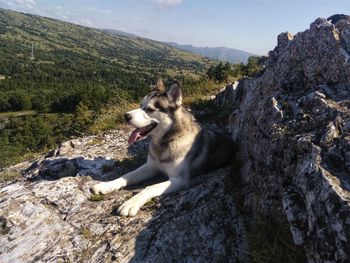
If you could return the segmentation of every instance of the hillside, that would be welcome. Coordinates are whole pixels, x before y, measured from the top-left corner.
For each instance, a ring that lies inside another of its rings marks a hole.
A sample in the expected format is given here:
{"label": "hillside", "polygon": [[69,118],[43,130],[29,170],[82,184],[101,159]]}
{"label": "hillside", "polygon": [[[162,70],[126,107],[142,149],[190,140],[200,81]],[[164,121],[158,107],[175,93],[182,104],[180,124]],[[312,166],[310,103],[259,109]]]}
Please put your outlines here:
{"label": "hillside", "polygon": [[172,42],[163,42],[166,44],[173,47],[178,48],[178,49],[187,51],[203,56],[213,59],[224,61],[232,63],[247,63],[248,59],[250,56],[254,56],[254,54],[245,51],[224,47],[199,47],[191,45],[184,45]]}
{"label": "hillside", "polygon": [[[106,33],[101,31],[48,18],[0,9],[0,73],[1,77],[0,84],[0,97],[6,98],[8,94],[3,94],[10,90],[18,89],[30,91],[29,97],[34,93],[43,93],[49,96],[58,92],[62,96],[69,97],[66,93],[70,94],[81,86],[102,86],[101,89],[114,89],[119,88],[137,93],[140,88],[148,86],[158,73],[164,76],[175,77],[179,74],[188,74],[193,77],[204,72],[209,63],[208,59],[172,48],[155,41]],[[0,111],[13,110],[20,110],[2,106]],[[31,59],[32,44],[33,45],[35,59]],[[2,105],[7,104],[2,101]],[[52,104],[52,100],[47,103]]]}
{"label": "hillside", "polygon": [[0,168],[19,161],[40,151],[50,149],[66,139],[88,133],[94,133],[115,128],[123,119],[123,113],[131,107],[147,92],[156,75],[161,75],[166,80],[177,78],[186,81],[187,85],[198,82],[212,63],[209,59],[170,47],[158,42],[134,37],[117,35],[49,18],[0,9],[0,157]]}
{"label": "hillside", "polygon": [[[199,47],[191,45],[184,45],[173,42],[163,42],[165,45],[176,48],[180,50],[186,51],[205,57],[212,59],[231,63],[235,64],[240,63],[247,63],[249,57],[257,55],[244,51],[225,47]],[[107,29],[103,29],[100,31],[113,34],[119,36],[126,36],[136,38],[140,38],[136,35],[118,30]],[[145,40],[147,39],[142,38]]]}

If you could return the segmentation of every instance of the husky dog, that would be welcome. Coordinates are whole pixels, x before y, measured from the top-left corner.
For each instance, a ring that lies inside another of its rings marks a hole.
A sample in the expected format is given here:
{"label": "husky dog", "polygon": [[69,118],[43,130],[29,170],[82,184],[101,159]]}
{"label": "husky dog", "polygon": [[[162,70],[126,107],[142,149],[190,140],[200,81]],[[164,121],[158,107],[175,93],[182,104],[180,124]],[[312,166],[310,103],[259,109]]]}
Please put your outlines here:
{"label": "husky dog", "polygon": [[224,165],[230,160],[233,155],[233,142],[229,137],[222,133],[206,129],[202,129],[191,114],[182,106],[182,92],[178,82],[176,82],[166,91],[163,81],[159,79],[153,91],[147,96],[143,100],[140,108],[127,112],[124,117],[127,123],[136,128],[132,132],[127,143],[131,144],[150,135],[151,141],[149,149],[147,163],[135,170],[126,174],[115,180],[108,182],[102,182],[92,187],[92,192],[96,194],[106,194],[124,187],[128,185],[136,184],[152,177],[159,173],[163,173],[169,178],[167,181],[149,186],[121,205],[118,209],[118,213],[123,216],[135,216],[140,208],[147,202],[153,198],[165,194],[177,191],[188,186],[190,177],[196,175],[210,171]]}

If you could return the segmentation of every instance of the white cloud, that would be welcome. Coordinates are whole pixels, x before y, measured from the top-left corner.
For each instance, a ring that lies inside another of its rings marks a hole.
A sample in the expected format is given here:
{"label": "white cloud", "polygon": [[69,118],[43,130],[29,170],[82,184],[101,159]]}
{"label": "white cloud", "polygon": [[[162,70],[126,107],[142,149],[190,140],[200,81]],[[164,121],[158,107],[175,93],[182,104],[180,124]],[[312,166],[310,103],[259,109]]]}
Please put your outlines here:
{"label": "white cloud", "polygon": [[7,8],[13,8],[15,7],[24,9],[29,10],[33,9],[34,8],[36,4],[35,0],[0,0],[0,5],[2,5]]}
{"label": "white cloud", "polygon": [[44,9],[37,10],[37,14],[51,17],[57,19],[77,24],[90,27],[94,27],[95,25],[92,21],[86,18],[80,14],[75,12],[70,12],[72,11],[68,10],[62,6],[54,6]]}
{"label": "white cloud", "polygon": [[74,20],[71,22],[86,26],[90,27],[94,27],[95,26],[93,22],[92,21],[88,19],[80,18],[81,19]]}
{"label": "white cloud", "polygon": [[95,13],[104,14],[112,14],[113,12],[111,10],[99,8],[89,7],[85,7],[84,9],[91,12]]}
{"label": "white cloud", "polygon": [[159,8],[164,9],[168,9],[175,6],[179,5],[183,3],[183,0],[156,0],[157,4],[158,4]]}

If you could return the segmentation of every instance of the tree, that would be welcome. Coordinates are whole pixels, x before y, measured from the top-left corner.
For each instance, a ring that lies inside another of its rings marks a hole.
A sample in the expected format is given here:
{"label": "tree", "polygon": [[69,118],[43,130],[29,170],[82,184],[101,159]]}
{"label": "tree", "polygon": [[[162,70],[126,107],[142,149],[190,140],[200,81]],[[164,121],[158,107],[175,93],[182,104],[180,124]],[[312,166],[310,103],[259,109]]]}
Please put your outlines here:
{"label": "tree", "polygon": [[83,102],[79,102],[78,107],[77,105],[73,121],[73,131],[76,133],[83,133],[88,130],[88,128],[92,125],[93,121],[93,112],[89,110],[89,109]]}
{"label": "tree", "polygon": [[207,74],[208,78],[212,80],[215,80],[215,66],[213,65],[211,65],[208,70],[206,74]]}
{"label": "tree", "polygon": [[18,91],[14,91],[9,97],[8,102],[10,104],[11,110],[17,111],[31,109],[31,101],[28,95],[22,90],[16,90]]}
{"label": "tree", "polygon": [[251,56],[248,58],[248,62],[246,66],[245,67],[245,74],[248,76],[253,76],[259,72],[263,69],[262,64],[261,66],[259,62],[260,58],[259,56]]}

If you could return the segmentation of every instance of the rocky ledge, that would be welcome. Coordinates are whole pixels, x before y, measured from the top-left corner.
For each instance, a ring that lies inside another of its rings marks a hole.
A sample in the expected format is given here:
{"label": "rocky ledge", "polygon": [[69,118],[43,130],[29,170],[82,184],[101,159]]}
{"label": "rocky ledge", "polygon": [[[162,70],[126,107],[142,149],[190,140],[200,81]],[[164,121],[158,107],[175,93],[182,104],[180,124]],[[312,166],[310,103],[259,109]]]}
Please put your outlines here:
{"label": "rocky ledge", "polygon": [[28,162],[11,167],[23,173],[23,179],[3,185],[0,190],[0,262],[14,263],[27,262],[191,262],[220,262],[229,258],[234,262],[246,262],[247,252],[243,220],[237,211],[231,194],[232,188],[229,168],[218,170],[194,181],[189,189],[150,202],[144,206],[136,217],[128,218],[117,216],[116,209],[121,203],[140,190],[142,186],[121,190],[103,197],[90,195],[89,187],[98,182],[112,179],[144,161],[147,143],[138,143],[132,147],[127,146],[127,131],[120,130],[104,135],[86,137],[69,141],[63,144],[55,151],[33,163]]}
{"label": "rocky ledge", "polygon": [[263,216],[278,221],[288,220],[295,244],[304,248],[309,262],[350,262],[350,95],[350,17],[343,16],[338,19],[318,19],[310,25],[309,29],[294,36],[288,32],[278,35],[278,44],[264,61],[265,68],[259,76],[253,79],[242,79],[237,86],[230,86],[218,97],[217,102],[232,108],[229,124],[232,135],[239,145],[239,154],[242,165],[240,172],[241,188],[247,213],[252,219]]}

